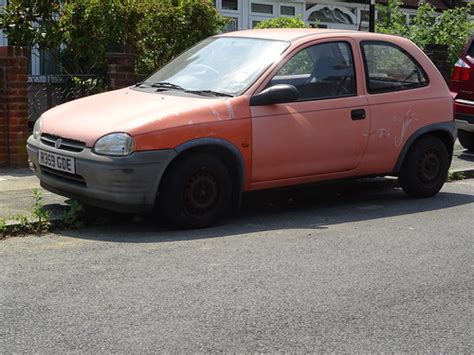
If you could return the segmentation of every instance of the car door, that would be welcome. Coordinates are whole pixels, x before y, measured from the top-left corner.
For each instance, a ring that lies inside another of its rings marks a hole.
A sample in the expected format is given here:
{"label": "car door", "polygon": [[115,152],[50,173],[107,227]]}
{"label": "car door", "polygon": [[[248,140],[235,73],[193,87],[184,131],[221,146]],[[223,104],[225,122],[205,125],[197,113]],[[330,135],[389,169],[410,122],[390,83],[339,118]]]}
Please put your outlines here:
{"label": "car door", "polygon": [[353,56],[355,46],[352,41],[345,40],[321,42],[303,47],[295,53],[282,65],[268,82],[265,87],[281,84],[290,84],[297,88],[299,97],[297,101],[278,104],[251,106],[253,146],[252,173],[252,182],[259,182],[348,171],[356,168],[361,160],[367,143],[370,123],[370,114],[367,104],[367,100],[356,80],[362,73],[360,67],[361,63],[360,56]]}
{"label": "car door", "polygon": [[439,85],[431,85],[427,75],[424,69],[411,53],[394,43],[383,41],[377,41],[363,40],[360,45],[366,73],[365,78],[368,94],[367,98],[372,116],[371,132],[364,160],[370,173],[389,172],[393,169],[402,149],[409,138],[415,131],[431,123],[447,121],[452,119],[449,109],[452,104],[450,95],[446,95],[447,87],[443,84],[444,88]]}

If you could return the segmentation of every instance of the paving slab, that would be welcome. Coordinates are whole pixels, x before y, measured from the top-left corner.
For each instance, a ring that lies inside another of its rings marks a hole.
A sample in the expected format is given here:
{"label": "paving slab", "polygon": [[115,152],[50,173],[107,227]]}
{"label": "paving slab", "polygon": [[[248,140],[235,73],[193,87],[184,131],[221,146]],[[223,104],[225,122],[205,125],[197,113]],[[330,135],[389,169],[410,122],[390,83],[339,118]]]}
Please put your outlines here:
{"label": "paving slab", "polygon": [[464,172],[470,171],[474,171],[474,153],[470,152],[464,149],[457,140],[455,145],[454,150],[453,160],[451,166],[451,170],[455,172],[466,171]]}
{"label": "paving slab", "polygon": [[67,198],[51,193],[41,188],[37,177],[28,169],[0,169],[0,219],[11,220],[16,215],[31,216],[32,205],[34,205],[33,190],[38,189],[42,195],[45,208],[50,211],[58,211],[65,207]]}

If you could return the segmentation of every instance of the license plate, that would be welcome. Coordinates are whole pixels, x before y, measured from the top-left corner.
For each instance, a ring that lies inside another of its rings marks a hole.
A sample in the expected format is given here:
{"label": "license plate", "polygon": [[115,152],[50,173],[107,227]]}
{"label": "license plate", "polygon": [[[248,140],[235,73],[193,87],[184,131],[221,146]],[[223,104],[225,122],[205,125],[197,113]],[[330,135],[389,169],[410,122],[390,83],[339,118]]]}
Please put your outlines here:
{"label": "license plate", "polygon": [[46,167],[53,169],[73,174],[75,174],[75,162],[74,158],[61,155],[41,150],[39,150],[39,164]]}

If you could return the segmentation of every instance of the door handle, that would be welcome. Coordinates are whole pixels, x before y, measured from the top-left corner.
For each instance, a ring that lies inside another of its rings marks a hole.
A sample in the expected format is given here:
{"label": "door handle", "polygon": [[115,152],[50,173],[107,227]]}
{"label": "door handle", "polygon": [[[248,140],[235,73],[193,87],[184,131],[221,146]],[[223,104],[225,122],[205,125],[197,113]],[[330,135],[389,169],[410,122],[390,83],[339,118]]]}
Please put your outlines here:
{"label": "door handle", "polygon": [[366,111],[363,109],[356,109],[351,111],[351,119],[354,120],[361,120],[366,118]]}

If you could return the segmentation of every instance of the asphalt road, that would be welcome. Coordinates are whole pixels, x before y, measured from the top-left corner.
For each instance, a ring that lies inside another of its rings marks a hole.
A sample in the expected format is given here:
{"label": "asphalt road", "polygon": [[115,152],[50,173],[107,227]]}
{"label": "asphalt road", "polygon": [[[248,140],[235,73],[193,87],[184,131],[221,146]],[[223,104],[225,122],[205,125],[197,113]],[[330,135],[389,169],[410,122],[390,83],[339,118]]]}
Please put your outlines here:
{"label": "asphalt road", "polygon": [[0,242],[0,353],[19,352],[109,352],[130,353],[153,352],[206,352],[233,351],[254,352],[295,351],[466,353],[474,353],[473,293],[474,249],[474,179],[445,185],[443,191],[435,198],[419,200],[409,199],[398,189],[384,183],[344,185],[248,195],[241,215],[218,227],[195,231],[176,231],[167,226],[147,220],[137,223],[118,218],[104,226],[37,237],[11,238]]}

